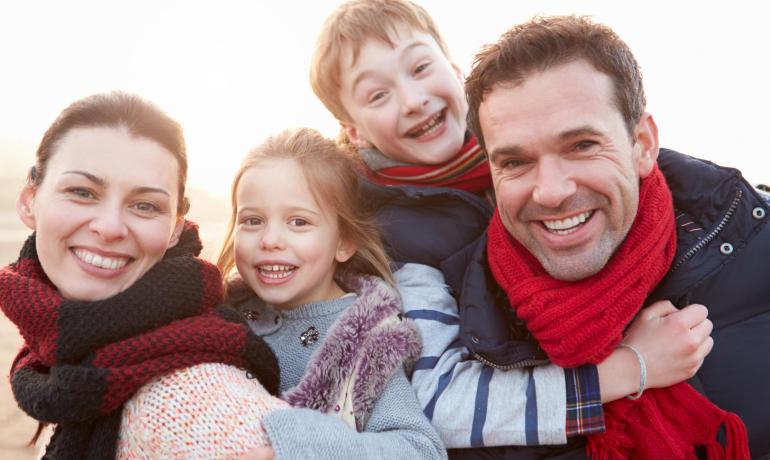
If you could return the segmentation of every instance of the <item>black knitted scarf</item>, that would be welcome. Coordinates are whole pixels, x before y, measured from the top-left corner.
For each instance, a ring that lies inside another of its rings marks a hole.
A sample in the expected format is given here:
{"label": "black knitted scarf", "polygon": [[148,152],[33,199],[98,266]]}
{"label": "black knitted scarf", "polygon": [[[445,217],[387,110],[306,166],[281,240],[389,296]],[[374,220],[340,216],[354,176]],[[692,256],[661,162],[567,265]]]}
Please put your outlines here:
{"label": "black knitted scarf", "polygon": [[24,244],[18,261],[0,270],[0,306],[7,317],[17,325],[25,342],[11,368],[12,390],[20,407],[35,420],[57,424],[44,458],[114,458],[123,405],[144,384],[153,378],[174,370],[206,362],[224,363],[247,369],[273,395],[279,389],[279,370],[275,356],[267,345],[252,333],[240,314],[231,308],[219,305],[223,295],[220,274],[215,266],[197,257],[201,249],[196,226],[188,222],[178,244],[166,252],[165,257],[128,289],[104,300],[89,302],[65,300],[45,276],[37,257],[34,233]]}

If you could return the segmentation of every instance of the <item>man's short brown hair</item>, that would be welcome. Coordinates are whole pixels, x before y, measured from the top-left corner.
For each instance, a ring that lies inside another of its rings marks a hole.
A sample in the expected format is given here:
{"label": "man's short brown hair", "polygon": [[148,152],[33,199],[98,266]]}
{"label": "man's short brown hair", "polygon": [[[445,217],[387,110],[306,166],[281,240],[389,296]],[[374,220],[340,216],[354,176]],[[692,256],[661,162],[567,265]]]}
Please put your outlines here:
{"label": "man's short brown hair", "polygon": [[394,47],[391,37],[395,34],[398,26],[406,26],[413,30],[429,34],[434,38],[444,54],[448,57],[448,50],[433,20],[422,7],[407,0],[352,0],[341,5],[325,20],[316,42],[316,47],[311,61],[310,80],[313,91],[331,113],[340,121],[350,121],[349,116],[340,99],[341,79],[341,56],[347,45],[351,47],[354,63],[367,39],[374,38]]}
{"label": "man's short brown hair", "polygon": [[599,71],[609,76],[614,83],[615,103],[623,118],[628,132],[632,139],[634,127],[643,114],[646,104],[640,68],[629,48],[609,27],[596,23],[586,16],[556,16],[552,17],[537,17],[528,22],[515,26],[503,34],[497,43],[485,46],[475,57],[473,68],[466,81],[466,89],[469,105],[468,126],[476,135],[481,146],[485,146],[478,115],[479,107],[487,93],[498,83],[521,84],[535,72],[542,72],[559,65],[584,59]]}

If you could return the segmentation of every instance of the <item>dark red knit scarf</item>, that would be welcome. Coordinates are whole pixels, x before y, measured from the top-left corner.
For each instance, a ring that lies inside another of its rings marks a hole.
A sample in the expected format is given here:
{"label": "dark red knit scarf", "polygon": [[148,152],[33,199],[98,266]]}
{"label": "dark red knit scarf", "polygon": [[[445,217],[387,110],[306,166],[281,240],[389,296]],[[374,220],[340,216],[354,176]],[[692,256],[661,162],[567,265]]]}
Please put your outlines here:
{"label": "dark red knit scarf", "polygon": [[[488,231],[488,259],[494,278],[507,294],[512,306],[553,362],[562,367],[575,367],[588,363],[597,364],[607,358],[622,340],[624,330],[643,305],[646,298],[667,272],[676,250],[676,236],[672,199],[664,177],[657,167],[641,184],[639,208],[629,234],[605,267],[598,274],[576,282],[561,281],[550,277],[537,260],[507,232],[496,210]],[[680,383],[667,388],[647,390],[640,399],[634,401],[624,398],[604,405],[606,433],[589,436],[587,450],[592,459],[696,459],[694,445],[706,445],[709,459],[745,459],[749,457],[745,426],[737,415],[721,410],[686,383]],[[723,422],[727,432],[726,453],[716,439],[717,430]]]}
{"label": "dark red knit scarf", "polygon": [[447,162],[436,165],[411,164],[387,167],[375,171],[367,168],[367,173],[370,180],[381,185],[410,185],[454,188],[476,193],[480,193],[491,187],[491,177],[488,163],[474,136],[470,135],[468,139],[457,154]]}
{"label": "dark red knit scarf", "polygon": [[219,270],[213,265],[196,257],[201,249],[196,226],[188,222],[179,243],[168,251],[164,258],[128,289],[108,299],[90,302],[64,300],[44,274],[37,257],[34,233],[25,243],[17,262],[0,270],[0,306],[5,315],[17,325],[25,342],[12,367],[11,382],[15,398],[22,409],[37,420],[57,424],[56,432],[47,450],[46,458],[114,458],[122,405],[144,384],[154,377],[178,369],[206,362],[226,363],[248,369],[273,395],[278,391],[279,376],[276,358],[265,343],[251,333],[247,324],[236,311],[219,305],[223,294]]}

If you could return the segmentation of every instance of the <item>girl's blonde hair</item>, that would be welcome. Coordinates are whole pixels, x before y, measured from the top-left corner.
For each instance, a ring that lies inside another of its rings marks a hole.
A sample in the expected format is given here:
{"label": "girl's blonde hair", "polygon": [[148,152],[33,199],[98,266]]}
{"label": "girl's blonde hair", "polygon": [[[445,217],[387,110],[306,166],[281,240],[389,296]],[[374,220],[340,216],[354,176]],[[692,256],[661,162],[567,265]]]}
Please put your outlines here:
{"label": "girl's blonde hair", "polygon": [[379,276],[389,282],[393,282],[388,259],[378,229],[366,207],[360,192],[360,184],[355,160],[343,151],[331,140],[324,137],[315,130],[307,128],[285,130],[268,138],[249,152],[242,162],[232,184],[231,195],[232,212],[224,241],[217,263],[224,276],[228,298],[232,298],[236,286],[243,287],[235,272],[234,237],[236,225],[237,203],[236,199],[238,186],[245,171],[266,160],[274,159],[297,160],[316,200],[336,214],[342,239],[356,245],[357,249],[354,255],[347,261],[338,265],[336,275],[363,274]]}

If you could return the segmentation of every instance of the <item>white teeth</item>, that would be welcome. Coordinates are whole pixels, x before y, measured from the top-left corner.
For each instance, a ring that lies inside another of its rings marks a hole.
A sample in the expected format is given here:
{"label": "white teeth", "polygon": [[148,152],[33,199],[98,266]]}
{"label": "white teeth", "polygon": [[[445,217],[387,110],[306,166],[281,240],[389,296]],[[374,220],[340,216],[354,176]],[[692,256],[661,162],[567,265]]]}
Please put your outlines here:
{"label": "white teeth", "polygon": [[419,137],[434,132],[437,128],[441,126],[441,122],[443,119],[444,111],[442,110],[437,113],[432,117],[425,123],[419,127],[410,130],[407,134],[412,137]]}
{"label": "white teeth", "polygon": [[267,278],[272,279],[280,279],[285,278],[289,276],[295,271],[297,267],[289,265],[262,265],[257,267],[261,275]]}
{"label": "white teeth", "polygon": [[129,259],[121,257],[108,257],[99,255],[83,249],[75,249],[74,254],[81,260],[88,264],[104,269],[117,270],[115,269],[121,268],[127,264]]}
{"label": "white teeth", "polygon": [[588,211],[578,215],[559,220],[546,220],[542,221],[546,228],[554,232],[562,234],[570,233],[569,230],[571,230],[583,223],[592,215],[592,211]]}

